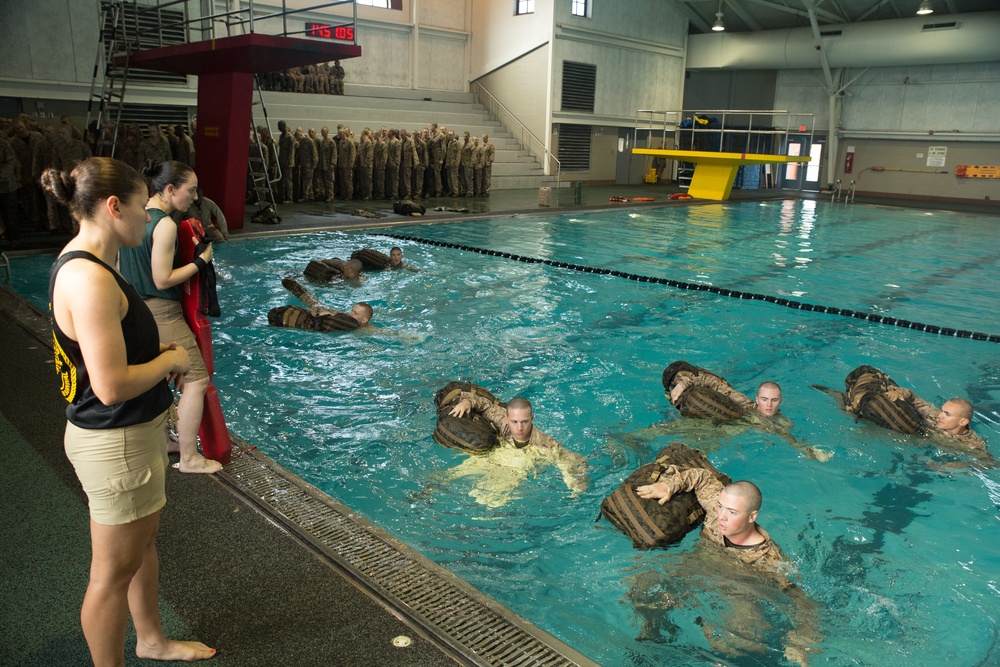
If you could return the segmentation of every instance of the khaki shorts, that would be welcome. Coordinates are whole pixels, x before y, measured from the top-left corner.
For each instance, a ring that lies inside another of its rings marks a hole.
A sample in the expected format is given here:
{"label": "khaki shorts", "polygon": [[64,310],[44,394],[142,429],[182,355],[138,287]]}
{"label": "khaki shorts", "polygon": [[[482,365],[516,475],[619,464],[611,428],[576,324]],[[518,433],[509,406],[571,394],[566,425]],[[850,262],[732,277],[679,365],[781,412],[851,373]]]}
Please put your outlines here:
{"label": "khaki shorts", "polygon": [[115,429],[86,429],[67,423],[64,443],[66,452],[89,499],[90,514],[93,521],[105,525],[118,525],[133,522],[159,511],[165,504],[165,473],[168,463],[166,448],[166,412],[149,422]]}
{"label": "khaki shorts", "polygon": [[186,381],[197,381],[208,377],[207,369],[194,335],[184,319],[180,302],[175,300],[159,298],[150,298],[145,301],[156,321],[161,343],[167,344],[174,342],[188,352],[191,368],[185,376]]}

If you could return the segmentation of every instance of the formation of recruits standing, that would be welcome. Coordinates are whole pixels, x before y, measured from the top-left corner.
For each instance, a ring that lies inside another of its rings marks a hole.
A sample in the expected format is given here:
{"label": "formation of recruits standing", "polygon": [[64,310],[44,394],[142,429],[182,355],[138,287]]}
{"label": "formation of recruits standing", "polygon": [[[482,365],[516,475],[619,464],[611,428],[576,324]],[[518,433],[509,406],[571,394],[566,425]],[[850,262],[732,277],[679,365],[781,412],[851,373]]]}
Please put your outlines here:
{"label": "formation of recruits standing", "polygon": [[112,121],[97,130],[95,121],[85,137],[71,122],[69,116],[62,116],[58,124],[41,126],[36,118],[23,112],[13,119],[0,118],[0,228],[9,248],[18,247],[22,227],[56,234],[76,232],[75,225],[65,206],[58,205],[51,195],[43,192],[39,179],[44,170],[52,168],[68,173],[86,158],[103,153],[121,160],[138,170],[148,161],[158,163],[175,159],[194,167],[195,152],[193,141],[181,125],[168,125],[165,133],[157,123],[149,123],[145,139],[138,123],[125,123],[118,134],[113,156],[110,151],[116,128]]}
{"label": "formation of recruits standing", "polygon": [[331,137],[328,127],[322,127],[318,136],[314,128],[291,130],[283,120],[278,123],[279,135],[276,141],[265,126],[259,126],[251,140],[250,154],[263,154],[269,178],[276,179],[280,170],[281,179],[274,196],[281,203],[345,200],[412,199],[435,197],[489,197],[495,149],[487,134],[474,138],[466,131],[459,140],[453,132],[434,123],[422,130],[391,129],[383,127],[378,131],[366,127],[358,138],[348,127],[338,125],[336,135]]}
{"label": "formation of recruits standing", "polygon": [[284,92],[327,94],[343,95],[345,71],[337,59],[332,66],[327,63],[323,63],[299,67],[295,67],[279,71],[266,73],[259,75],[258,80],[262,89]]}

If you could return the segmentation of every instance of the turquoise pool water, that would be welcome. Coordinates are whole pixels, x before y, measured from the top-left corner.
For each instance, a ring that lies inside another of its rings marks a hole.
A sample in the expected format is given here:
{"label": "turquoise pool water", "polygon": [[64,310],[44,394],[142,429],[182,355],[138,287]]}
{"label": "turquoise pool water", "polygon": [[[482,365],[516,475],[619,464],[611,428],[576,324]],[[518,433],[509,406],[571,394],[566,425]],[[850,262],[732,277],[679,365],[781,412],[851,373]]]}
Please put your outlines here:
{"label": "turquoise pool water", "polygon": [[[873,363],[930,401],[965,395],[976,404],[976,429],[1000,455],[1000,345],[754,302],[388,238],[371,231],[230,242],[217,250],[223,316],[214,323],[217,384],[231,429],[295,472],[602,665],[781,664],[789,607],[783,596],[703,559],[696,533],[669,551],[640,552],[605,522],[594,523],[600,502],[626,475],[673,439],[667,436],[637,447],[626,435],[676,415],[661,394],[660,373],[672,361],[681,358],[721,373],[746,392],[767,378],[781,382],[796,436],[835,453],[826,464],[804,458],[780,438],[752,431],[696,441],[722,471],[758,482],[765,496],[760,521],[797,565],[800,587],[820,605],[823,641],[814,665],[997,664],[996,619],[1000,613],[1000,554],[996,548],[1000,472],[935,471],[935,463],[962,459],[919,441],[852,421],[811,383],[838,387],[857,364]],[[1000,282],[1000,219],[958,214],[791,201],[617,211],[574,216],[512,217],[450,225],[415,225],[386,232],[558,261],[759,293],[990,334],[1000,333],[996,287]],[[434,390],[455,378],[474,380],[504,398],[522,394],[535,403],[536,425],[590,460],[591,489],[574,498],[553,468],[540,470],[502,507],[486,507],[469,496],[477,481],[468,477],[441,484],[437,476],[467,458],[432,442]],[[300,273],[310,259],[341,256],[366,245],[387,251],[397,243],[420,272],[372,273],[361,286],[310,287],[323,302],[344,309],[359,299],[373,303],[377,330],[367,335],[327,335],[266,327],[267,310],[295,301],[280,285],[281,276]],[[723,626],[732,603],[749,595],[761,600],[769,626],[756,637],[761,650],[733,658],[713,653],[696,619]],[[42,305],[49,256],[15,260],[15,287]],[[678,601],[657,641],[638,641],[643,621],[632,600],[653,605],[667,593]]]}

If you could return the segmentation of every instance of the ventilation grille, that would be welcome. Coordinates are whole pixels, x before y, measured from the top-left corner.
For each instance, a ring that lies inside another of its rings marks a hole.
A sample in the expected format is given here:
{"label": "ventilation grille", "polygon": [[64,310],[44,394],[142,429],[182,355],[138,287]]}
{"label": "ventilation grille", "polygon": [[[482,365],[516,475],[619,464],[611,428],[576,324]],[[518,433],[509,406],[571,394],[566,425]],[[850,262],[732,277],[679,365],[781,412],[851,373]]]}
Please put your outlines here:
{"label": "ventilation grille", "polygon": [[562,111],[582,111],[593,112],[594,108],[596,81],[596,65],[564,61],[563,65],[562,88]]}
{"label": "ventilation grille", "polygon": [[[107,62],[111,62],[112,35],[117,36],[116,54],[122,52],[121,29],[121,19],[116,32],[113,20],[113,12],[107,10],[116,5],[123,14],[127,40],[135,45],[137,32],[138,50],[142,50],[187,43],[185,26],[181,25],[185,19],[183,12],[168,9],[142,8],[137,11],[135,5],[123,2],[111,2],[104,0],[101,4],[102,14],[105,18],[102,34],[103,45]],[[187,85],[187,79],[185,75],[131,67],[128,73],[128,83],[168,84]]]}
{"label": "ventilation grille", "polygon": [[408,554],[404,549],[355,517],[346,507],[293,479],[254,451],[232,459],[219,476],[312,546],[315,550],[385,602],[406,614],[471,664],[485,666],[568,667],[597,665],[565,646],[557,648],[540,638],[544,633],[484,596],[459,585],[459,580],[418,556]]}
{"label": "ventilation grille", "polygon": [[955,29],[959,28],[959,24],[956,22],[942,22],[940,23],[924,24],[921,31],[930,31],[951,29]]}
{"label": "ventilation grille", "polygon": [[169,124],[184,126],[187,134],[192,135],[189,116],[188,107],[180,106],[129,104],[125,103],[122,107],[120,121],[122,125],[131,122],[139,123],[145,137],[147,133],[146,125],[151,122],[157,122],[164,132]]}
{"label": "ventilation grille", "polygon": [[558,156],[562,171],[584,171],[590,169],[590,164],[592,129],[590,125],[577,125],[559,124]]}

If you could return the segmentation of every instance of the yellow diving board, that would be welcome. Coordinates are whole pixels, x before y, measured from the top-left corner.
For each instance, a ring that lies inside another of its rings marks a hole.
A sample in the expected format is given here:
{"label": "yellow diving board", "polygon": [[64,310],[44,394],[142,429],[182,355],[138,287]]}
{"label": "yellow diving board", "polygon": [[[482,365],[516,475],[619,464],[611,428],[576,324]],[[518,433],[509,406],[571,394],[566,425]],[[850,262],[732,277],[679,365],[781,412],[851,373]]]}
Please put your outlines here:
{"label": "yellow diving board", "polygon": [[631,152],[635,155],[647,155],[681,161],[695,163],[696,167],[688,192],[693,197],[721,201],[729,199],[739,166],[750,164],[806,163],[812,160],[809,156],[795,156],[760,154],[748,154],[645,148],[633,148]]}

